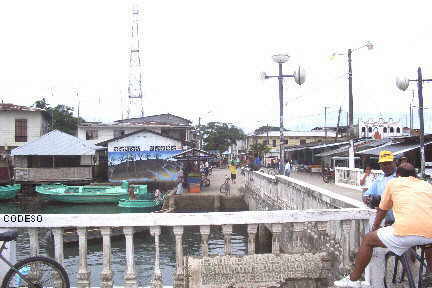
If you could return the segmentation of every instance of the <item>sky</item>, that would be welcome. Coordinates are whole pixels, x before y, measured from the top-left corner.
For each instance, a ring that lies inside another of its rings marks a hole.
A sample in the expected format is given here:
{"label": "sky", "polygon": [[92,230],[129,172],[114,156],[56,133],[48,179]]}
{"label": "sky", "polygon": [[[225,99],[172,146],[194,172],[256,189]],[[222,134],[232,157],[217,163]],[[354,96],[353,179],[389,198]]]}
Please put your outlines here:
{"label": "sky", "polygon": [[[374,50],[362,48],[353,52],[352,58],[355,123],[361,117],[375,118],[390,115],[405,123],[413,91],[417,99],[417,84],[412,82],[406,92],[399,91],[395,84],[396,76],[416,79],[417,67],[422,66],[424,78],[432,78],[432,38],[430,34],[432,22],[430,1],[335,1],[301,1],[275,0],[257,1],[155,0],[137,1],[141,9],[140,23],[143,101],[145,115],[170,113],[190,119],[194,124],[198,122],[221,121],[232,123],[248,131],[264,124],[279,126],[279,101],[277,79],[260,80],[260,71],[272,75],[277,74],[277,66],[272,60],[272,55],[282,53],[290,55],[289,61],[283,65],[284,73],[291,74],[300,65],[306,70],[306,82],[300,87],[290,77],[284,84],[284,126],[294,130],[309,130],[324,121],[324,107],[328,106],[328,126],[336,126],[338,108],[342,105],[342,123],[346,123],[348,104],[347,56],[341,54],[330,60],[332,53],[346,53],[348,48],[359,48],[367,41],[374,43]],[[77,108],[79,102],[81,116],[90,121],[112,122],[126,116],[129,67],[130,2],[121,0],[16,0],[12,1],[0,1],[0,99],[6,103],[30,105],[44,96],[51,105],[64,104]],[[431,106],[432,83],[424,83],[425,107]],[[425,110],[426,128],[432,117],[430,110]]]}

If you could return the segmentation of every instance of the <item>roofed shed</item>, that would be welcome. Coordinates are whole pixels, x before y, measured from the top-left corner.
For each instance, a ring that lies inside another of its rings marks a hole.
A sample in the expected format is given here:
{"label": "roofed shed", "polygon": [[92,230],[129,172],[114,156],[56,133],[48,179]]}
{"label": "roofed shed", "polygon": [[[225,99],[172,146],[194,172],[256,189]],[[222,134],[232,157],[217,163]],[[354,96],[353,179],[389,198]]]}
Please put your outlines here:
{"label": "roofed shed", "polygon": [[54,130],[31,142],[25,145],[12,150],[11,155],[14,159],[14,173],[16,182],[29,182],[33,183],[48,182],[85,182],[93,180],[93,167],[98,165],[100,155],[96,151],[107,149],[89,144],[78,138],[60,131]]}

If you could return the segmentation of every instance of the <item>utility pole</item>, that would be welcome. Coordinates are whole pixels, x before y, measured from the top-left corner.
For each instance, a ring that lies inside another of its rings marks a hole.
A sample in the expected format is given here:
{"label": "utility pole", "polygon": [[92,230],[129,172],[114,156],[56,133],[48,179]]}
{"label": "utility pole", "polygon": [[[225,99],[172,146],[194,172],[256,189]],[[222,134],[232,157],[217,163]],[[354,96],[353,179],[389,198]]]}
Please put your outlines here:
{"label": "utility pole", "polygon": [[349,118],[348,122],[349,136],[350,139],[354,137],[353,124],[353,100],[352,81],[352,61],[351,57],[352,51],[351,49],[348,49],[348,66],[349,72],[348,70],[349,90]]}
{"label": "utility pole", "polygon": [[338,114],[337,128],[336,129],[335,144],[337,141],[337,140],[339,129],[340,122],[341,110],[342,112],[341,106],[340,106]]}
{"label": "utility pole", "polygon": [[418,90],[419,108],[418,109],[420,125],[420,145],[421,167],[421,176],[424,180],[425,176],[425,159],[424,138],[424,130],[423,99],[422,91],[423,81],[421,67],[418,67],[418,76],[417,80]]}
{"label": "utility pole", "polygon": [[324,124],[325,138],[325,144],[327,144],[327,108],[331,108],[327,106],[324,106],[324,110],[325,114],[324,112],[325,120]]}
{"label": "utility pole", "polygon": [[198,149],[201,149],[202,145],[202,140],[201,129],[200,120],[201,122],[201,117],[199,117],[198,125],[199,139],[199,145]]}

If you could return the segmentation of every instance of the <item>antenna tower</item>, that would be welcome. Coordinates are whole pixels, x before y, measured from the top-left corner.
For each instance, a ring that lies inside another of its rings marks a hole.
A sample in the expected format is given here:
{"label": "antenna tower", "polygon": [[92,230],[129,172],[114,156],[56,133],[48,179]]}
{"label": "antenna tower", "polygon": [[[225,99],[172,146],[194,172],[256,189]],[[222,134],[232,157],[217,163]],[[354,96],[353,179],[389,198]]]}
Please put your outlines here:
{"label": "antenna tower", "polygon": [[140,53],[140,32],[139,28],[140,18],[140,8],[136,0],[132,0],[131,11],[131,32],[130,36],[129,69],[128,100],[127,118],[136,118],[144,116],[143,104],[142,81],[142,75]]}

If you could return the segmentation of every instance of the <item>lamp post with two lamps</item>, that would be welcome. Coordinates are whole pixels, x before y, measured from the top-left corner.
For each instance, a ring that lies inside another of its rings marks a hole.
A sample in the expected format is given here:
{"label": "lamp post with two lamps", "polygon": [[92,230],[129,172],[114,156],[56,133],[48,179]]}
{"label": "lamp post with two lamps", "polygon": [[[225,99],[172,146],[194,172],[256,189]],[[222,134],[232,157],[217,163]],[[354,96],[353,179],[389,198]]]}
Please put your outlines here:
{"label": "lamp post with two lamps", "polygon": [[268,75],[264,72],[261,73],[262,79],[277,78],[279,83],[280,120],[280,134],[279,157],[280,161],[279,170],[280,174],[283,174],[284,168],[284,150],[283,152],[284,144],[284,134],[283,111],[283,78],[294,78],[296,83],[301,86],[305,81],[305,74],[304,70],[300,67],[292,74],[288,75],[284,74],[283,75],[282,64],[289,60],[290,56],[286,54],[277,54],[272,56],[273,61],[278,64],[278,68],[279,72],[278,75]]}
{"label": "lamp post with two lamps", "polygon": [[432,79],[423,79],[422,74],[421,67],[418,67],[417,74],[417,79],[412,80],[407,78],[396,78],[396,85],[400,90],[405,91],[408,87],[410,82],[417,82],[418,94],[418,102],[419,100],[418,110],[420,126],[420,145],[421,167],[421,177],[424,178],[425,176],[425,162],[424,139],[424,124],[423,109],[424,111],[423,102],[423,82],[428,82],[432,81]]}

